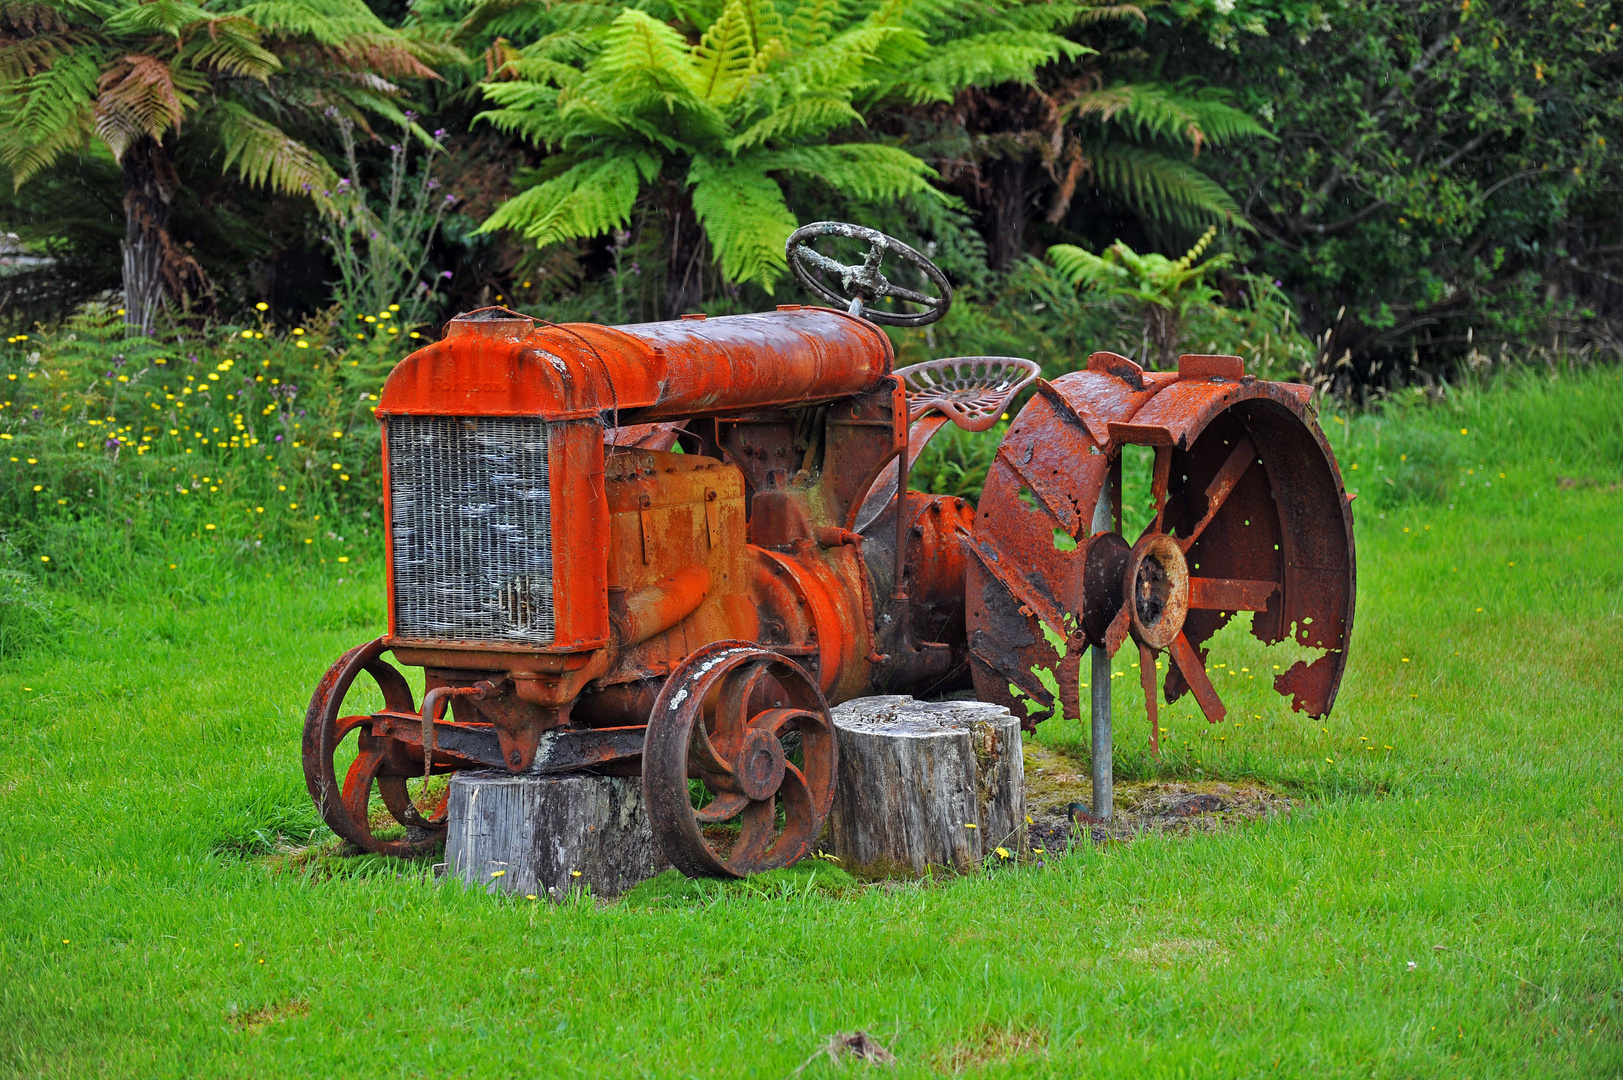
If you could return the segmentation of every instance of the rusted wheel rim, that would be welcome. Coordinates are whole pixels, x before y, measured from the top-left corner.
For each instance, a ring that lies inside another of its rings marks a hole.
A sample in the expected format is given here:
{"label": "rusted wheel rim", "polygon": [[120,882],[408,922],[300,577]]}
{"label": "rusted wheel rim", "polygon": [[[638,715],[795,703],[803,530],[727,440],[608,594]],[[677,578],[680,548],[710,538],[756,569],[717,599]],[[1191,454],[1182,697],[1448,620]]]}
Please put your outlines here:
{"label": "rusted wheel rim", "polygon": [[[644,744],[643,787],[655,834],[671,863],[688,876],[739,877],[792,864],[807,854],[820,833],[833,801],[837,749],[826,699],[804,670],[783,656],[743,641],[723,641],[708,646],[689,657],[669,678],[654,705]],[[689,789],[689,778],[699,781],[711,800],[696,809]],[[716,827],[737,820],[738,833],[729,850]],[[800,765],[789,759],[797,749],[801,757]]]}
{"label": "rusted wheel rim", "polygon": [[[404,857],[419,855],[439,844],[446,826],[443,801],[430,817],[422,817],[407,795],[406,781],[412,766],[392,742],[371,736],[371,715],[341,715],[345,698],[363,672],[377,685],[389,712],[415,713],[410,687],[396,668],[381,659],[384,647],[381,639],[350,649],[327,671],[315,690],[307,712],[302,741],[302,756],[307,788],[323,820],[338,835],[369,852]],[[373,834],[370,822],[370,801],[374,786],[392,817],[399,823],[427,834],[401,840],[382,840]],[[350,733],[357,733],[357,752],[340,785],[336,765],[336,754]]]}

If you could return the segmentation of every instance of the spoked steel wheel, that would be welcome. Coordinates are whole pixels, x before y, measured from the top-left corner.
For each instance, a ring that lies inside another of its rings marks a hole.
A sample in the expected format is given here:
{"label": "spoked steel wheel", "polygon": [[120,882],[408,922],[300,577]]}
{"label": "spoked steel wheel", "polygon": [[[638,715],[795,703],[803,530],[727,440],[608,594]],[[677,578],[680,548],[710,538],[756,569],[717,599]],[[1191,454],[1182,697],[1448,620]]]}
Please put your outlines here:
{"label": "spoked steel wheel", "polygon": [[[400,742],[371,735],[372,715],[342,715],[344,702],[357,679],[364,673],[382,694],[387,712],[409,715],[416,713],[410,688],[398,670],[380,658],[385,650],[381,639],[350,650],[329,669],[316,688],[307,712],[302,741],[303,766],[308,790],[323,819],[335,833],[369,852],[404,857],[419,855],[438,845],[446,829],[444,799],[440,798],[425,817],[410,798],[406,782],[409,776],[422,776],[422,764]],[[380,839],[371,832],[370,803],[374,787],[391,816],[409,830],[405,839]],[[334,758],[350,733],[357,733],[357,752],[340,786]]]}
{"label": "spoked steel wheel", "polygon": [[[833,800],[837,752],[828,706],[816,683],[791,660],[747,642],[722,640],[689,656],[667,681],[652,710],[643,747],[643,787],[654,830],[670,862],[688,876],[742,876],[792,864],[808,853],[821,831]],[[690,778],[699,781],[709,800],[696,809],[689,785]]]}
{"label": "spoked steel wheel", "polygon": [[[1080,717],[1079,665],[1088,645],[1113,655],[1131,638],[1137,647],[1152,750],[1159,746],[1158,695],[1169,704],[1190,693],[1209,722],[1220,722],[1228,711],[1207,669],[1210,639],[1229,621],[1248,612],[1251,634],[1266,646],[1288,640],[1318,656],[1295,661],[1273,679],[1273,688],[1309,716],[1324,716],[1332,707],[1345,664],[1355,602],[1355,562],[1351,510],[1331,449],[1307,407],[1312,388],[1251,379],[1236,356],[1184,356],[1177,372],[1147,372],[1123,357],[1101,353],[1086,368],[1044,384],[1012,424],[990,471],[979,507],[966,585],[972,665],[978,697],[1018,709],[1021,698]],[[1153,447],[1149,522],[1135,540],[1123,534],[1122,455],[1132,445]],[[1094,525],[1100,506],[1114,509],[1114,529]],[[1054,695],[1032,673],[1053,670],[1060,693]],[[1042,630],[1067,640],[1063,659]],[[1157,657],[1165,654],[1164,683],[1157,687]]]}

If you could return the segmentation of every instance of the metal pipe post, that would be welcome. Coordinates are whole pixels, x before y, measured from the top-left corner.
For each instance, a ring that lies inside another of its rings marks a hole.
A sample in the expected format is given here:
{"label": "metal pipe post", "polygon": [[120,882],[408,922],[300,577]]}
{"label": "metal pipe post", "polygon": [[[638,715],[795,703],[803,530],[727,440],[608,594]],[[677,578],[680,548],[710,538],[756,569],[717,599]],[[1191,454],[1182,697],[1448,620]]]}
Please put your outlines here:
{"label": "metal pipe post", "polygon": [[[1091,716],[1091,768],[1093,788],[1093,815],[1102,821],[1109,822],[1113,815],[1113,757],[1111,679],[1111,662],[1103,647],[1096,645],[1091,648],[1091,675],[1090,694]],[[1102,487],[1093,515],[1092,530],[1095,534],[1109,531],[1113,523],[1112,486],[1108,481]]]}

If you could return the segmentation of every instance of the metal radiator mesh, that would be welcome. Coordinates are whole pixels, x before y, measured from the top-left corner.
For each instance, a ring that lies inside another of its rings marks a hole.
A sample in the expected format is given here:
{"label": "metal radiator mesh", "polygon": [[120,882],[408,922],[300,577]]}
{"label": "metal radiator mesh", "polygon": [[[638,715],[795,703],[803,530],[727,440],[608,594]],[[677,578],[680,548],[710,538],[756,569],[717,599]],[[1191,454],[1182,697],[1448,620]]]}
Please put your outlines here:
{"label": "metal radiator mesh", "polygon": [[536,418],[390,417],[387,428],[396,638],[411,640],[542,645],[554,640],[553,561],[547,425]]}

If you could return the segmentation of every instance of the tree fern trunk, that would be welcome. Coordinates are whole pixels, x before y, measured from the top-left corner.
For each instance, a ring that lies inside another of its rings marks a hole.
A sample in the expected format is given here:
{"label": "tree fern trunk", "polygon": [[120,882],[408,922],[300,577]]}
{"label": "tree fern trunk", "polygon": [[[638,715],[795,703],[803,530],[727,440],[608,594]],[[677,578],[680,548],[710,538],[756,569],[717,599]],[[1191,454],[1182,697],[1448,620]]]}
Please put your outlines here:
{"label": "tree fern trunk", "polygon": [[170,243],[167,228],[174,197],[180,186],[168,151],[161,143],[144,136],[128,147],[121,160],[125,194],[126,236],[123,246],[123,277],[126,324],[133,332],[150,334],[163,299],[165,254]]}
{"label": "tree fern trunk", "polygon": [[1033,192],[1028,176],[1029,164],[1027,154],[996,159],[986,170],[990,178],[988,256],[992,269],[1002,269],[1025,252],[1024,236],[1029,219]]}
{"label": "tree fern trunk", "polygon": [[685,313],[697,311],[703,295],[703,277],[708,255],[708,245],[705,233],[694,212],[690,193],[684,184],[675,181],[667,186],[664,202],[666,237],[666,265],[662,317],[672,320]]}

